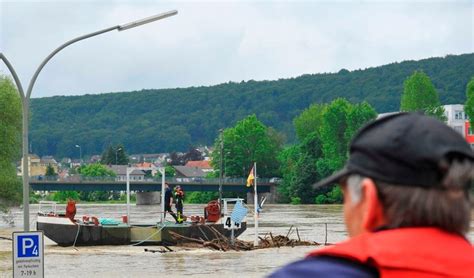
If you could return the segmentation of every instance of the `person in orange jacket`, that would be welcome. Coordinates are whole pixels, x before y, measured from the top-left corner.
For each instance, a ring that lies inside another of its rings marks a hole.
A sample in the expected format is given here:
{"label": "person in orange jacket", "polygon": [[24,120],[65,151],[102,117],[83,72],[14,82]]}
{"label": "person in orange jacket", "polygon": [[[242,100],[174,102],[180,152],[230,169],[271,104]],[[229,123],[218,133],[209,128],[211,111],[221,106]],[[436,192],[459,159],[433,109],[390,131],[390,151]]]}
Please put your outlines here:
{"label": "person in orange jacket", "polygon": [[401,113],[381,118],[363,127],[353,139],[350,146],[350,156],[344,168],[330,177],[317,183],[314,187],[326,186],[336,183],[341,184],[344,195],[344,217],[349,239],[338,244],[313,251],[304,259],[285,266],[272,274],[272,277],[474,277],[474,248],[465,236],[469,232],[471,215],[470,190],[474,176],[474,153],[463,137],[445,124],[431,117],[415,113]]}

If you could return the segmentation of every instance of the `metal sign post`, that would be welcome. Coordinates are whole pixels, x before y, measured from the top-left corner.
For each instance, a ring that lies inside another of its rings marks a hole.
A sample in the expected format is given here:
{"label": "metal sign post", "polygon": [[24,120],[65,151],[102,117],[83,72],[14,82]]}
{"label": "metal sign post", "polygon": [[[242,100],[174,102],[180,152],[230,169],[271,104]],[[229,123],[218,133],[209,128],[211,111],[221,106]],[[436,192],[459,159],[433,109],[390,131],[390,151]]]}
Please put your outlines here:
{"label": "metal sign post", "polygon": [[44,277],[44,239],[43,232],[40,231],[36,232],[15,232],[12,234],[13,242],[13,278],[22,277]]}

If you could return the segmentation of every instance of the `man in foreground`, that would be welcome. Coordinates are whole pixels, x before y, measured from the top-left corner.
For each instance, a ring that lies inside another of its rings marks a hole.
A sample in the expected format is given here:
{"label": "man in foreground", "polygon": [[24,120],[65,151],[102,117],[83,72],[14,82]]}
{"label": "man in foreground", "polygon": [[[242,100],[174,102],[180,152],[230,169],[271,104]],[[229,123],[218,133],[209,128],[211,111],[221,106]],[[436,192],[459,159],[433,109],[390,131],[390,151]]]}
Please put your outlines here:
{"label": "man in foreground", "polygon": [[338,183],[342,186],[344,194],[344,217],[350,239],[341,243],[311,252],[305,259],[289,264],[271,275],[271,277],[442,277],[450,276],[461,277],[474,277],[474,249],[465,236],[470,228],[470,201],[469,191],[474,175],[474,154],[464,139],[448,126],[432,118],[418,114],[403,113],[382,118],[363,127],[351,142],[348,162],[342,170],[315,185],[317,187]]}

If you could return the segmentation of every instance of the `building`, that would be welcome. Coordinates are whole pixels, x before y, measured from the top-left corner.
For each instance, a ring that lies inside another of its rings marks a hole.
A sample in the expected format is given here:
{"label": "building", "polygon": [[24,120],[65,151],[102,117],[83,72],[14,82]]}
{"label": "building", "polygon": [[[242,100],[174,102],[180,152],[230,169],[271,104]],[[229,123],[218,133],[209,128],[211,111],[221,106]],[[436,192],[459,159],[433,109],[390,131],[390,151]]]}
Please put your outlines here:
{"label": "building", "polygon": [[[128,166],[126,165],[112,165],[108,166],[109,169],[116,173],[116,180],[119,181],[126,181],[127,170]],[[145,178],[145,173],[144,171],[135,169],[130,174],[130,181],[143,181]]]}
{"label": "building", "polygon": [[470,126],[469,118],[464,111],[464,105],[460,104],[453,104],[449,105],[444,105],[445,113],[446,118],[447,116],[447,124],[453,128],[453,129],[461,134],[471,146],[474,150],[474,135],[473,131]]}
{"label": "building", "polygon": [[101,160],[101,155],[92,155],[90,159],[89,158],[89,163],[91,164],[95,163],[99,163]]}
{"label": "building", "polygon": [[188,161],[185,165],[185,167],[195,168],[199,168],[200,169],[204,172],[206,173],[213,172],[213,169],[211,165],[209,160],[203,160],[201,161]]}
{"label": "building", "polygon": [[468,117],[464,112],[464,105],[460,104],[452,104],[450,105],[444,105],[445,115],[447,119],[446,123],[456,131],[463,135],[464,137],[466,134],[466,126],[465,124],[467,120],[468,122]]}
{"label": "building", "polygon": [[199,168],[195,167],[177,166],[173,166],[176,172],[175,177],[176,177],[178,181],[183,181],[185,182],[195,180],[193,181],[202,180],[202,178],[206,177],[206,172]]}
{"label": "building", "polygon": [[465,124],[464,129],[465,133],[464,135],[466,139],[466,141],[470,144],[472,149],[474,150],[474,132],[472,128],[470,126],[470,122],[468,120],[464,122],[466,123]]}
{"label": "building", "polygon": [[147,162],[143,162],[141,163],[137,163],[133,165],[133,167],[142,168],[150,168],[148,169],[143,169],[141,170],[145,172],[152,176],[154,176],[159,172],[158,169],[158,165],[152,164],[154,163]]}
{"label": "building", "polygon": [[[58,164],[55,159],[51,156],[44,156],[44,157],[40,159],[38,155],[33,154],[29,154],[28,157],[28,169],[29,175],[30,177],[37,176],[44,176],[48,165],[52,166],[56,174],[57,172],[58,174]],[[20,171],[19,175],[22,175],[22,171],[23,159],[22,159],[20,167]]]}

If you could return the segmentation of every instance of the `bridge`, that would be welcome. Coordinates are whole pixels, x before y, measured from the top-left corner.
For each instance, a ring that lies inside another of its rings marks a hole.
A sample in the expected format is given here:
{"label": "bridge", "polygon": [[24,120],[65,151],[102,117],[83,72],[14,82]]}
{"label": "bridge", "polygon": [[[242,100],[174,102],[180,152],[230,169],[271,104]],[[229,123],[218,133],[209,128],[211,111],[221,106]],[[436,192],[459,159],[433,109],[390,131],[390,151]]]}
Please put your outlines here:
{"label": "bridge", "polygon": [[[126,191],[126,181],[122,180],[116,180],[115,178],[83,177],[77,176],[62,180],[43,178],[30,178],[30,184],[32,189],[36,191]],[[179,184],[185,191],[218,191],[219,185],[219,179],[213,178],[166,178],[165,181],[172,187]],[[246,179],[242,178],[224,178],[222,183],[223,191],[228,192],[253,192],[253,187],[246,187]],[[161,181],[151,180],[134,180],[130,181],[130,191],[161,191]],[[267,179],[257,179],[258,188],[258,192],[266,193],[272,191],[272,187],[276,187],[277,183],[272,183]]]}
{"label": "bridge", "polygon": [[[30,185],[33,190],[38,191],[126,191],[126,181],[122,180],[117,180],[112,177],[90,177],[74,176],[66,179],[34,178],[30,178]],[[201,191],[218,191],[219,187],[219,179],[213,178],[166,178],[165,181],[172,187],[179,184],[185,192]],[[137,194],[137,203],[140,197],[147,199],[152,198],[156,200],[157,196],[151,193],[161,192],[161,181],[149,179],[150,180],[130,180],[130,190],[138,192],[143,194]],[[252,201],[253,191],[253,187],[246,187],[246,178],[224,178],[222,181],[222,187],[224,192],[238,192],[247,193],[247,199]],[[269,181],[270,179],[259,178],[257,181],[258,188],[257,190],[259,195],[265,195],[269,202],[274,202],[277,184]]]}

